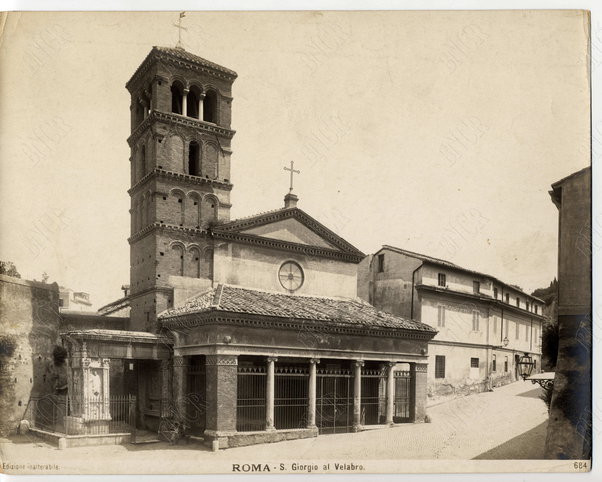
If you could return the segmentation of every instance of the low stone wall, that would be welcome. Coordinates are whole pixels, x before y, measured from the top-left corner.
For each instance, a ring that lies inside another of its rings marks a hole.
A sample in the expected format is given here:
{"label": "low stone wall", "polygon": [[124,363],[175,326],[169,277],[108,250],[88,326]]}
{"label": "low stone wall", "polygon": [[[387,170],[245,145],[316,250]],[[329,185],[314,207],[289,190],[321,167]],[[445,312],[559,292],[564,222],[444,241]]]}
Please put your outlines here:
{"label": "low stone wall", "polygon": [[[318,428],[307,428],[305,429],[298,429],[250,432],[235,432],[228,434],[220,434],[216,437],[208,437],[213,440],[206,442],[215,449],[231,448],[257,444],[278,442],[282,441],[316,437],[318,436]],[[217,442],[217,446],[213,445],[213,441]]]}

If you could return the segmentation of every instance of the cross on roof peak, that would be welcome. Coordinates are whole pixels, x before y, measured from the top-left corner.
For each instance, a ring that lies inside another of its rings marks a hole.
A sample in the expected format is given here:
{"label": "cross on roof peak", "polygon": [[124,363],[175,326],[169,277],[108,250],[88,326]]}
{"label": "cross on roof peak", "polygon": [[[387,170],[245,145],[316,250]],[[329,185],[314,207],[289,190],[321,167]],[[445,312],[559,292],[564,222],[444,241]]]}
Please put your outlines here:
{"label": "cross on roof peak", "polygon": [[284,169],[286,171],[290,171],[290,184],[289,193],[292,193],[293,189],[293,176],[296,172],[296,174],[300,174],[300,170],[295,170],[294,167],[294,161],[290,161],[290,168],[289,168],[285,166]]}

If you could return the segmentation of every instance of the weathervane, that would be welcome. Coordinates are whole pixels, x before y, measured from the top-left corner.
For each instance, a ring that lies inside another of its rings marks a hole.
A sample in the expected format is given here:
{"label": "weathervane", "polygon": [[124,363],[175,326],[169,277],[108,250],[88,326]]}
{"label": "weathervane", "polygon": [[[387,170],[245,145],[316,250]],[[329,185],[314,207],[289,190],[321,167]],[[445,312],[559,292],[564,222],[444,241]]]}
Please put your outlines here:
{"label": "weathervane", "polygon": [[178,42],[176,46],[176,48],[182,48],[181,35],[182,30],[187,30],[186,28],[181,25],[182,18],[186,16],[184,11],[179,13],[178,24],[174,24],[172,25],[178,28]]}
{"label": "weathervane", "polygon": [[292,192],[293,190],[293,177],[294,173],[300,174],[300,171],[294,169],[294,161],[290,161],[290,168],[284,167],[284,170],[289,171],[290,171],[290,185],[289,192]]}

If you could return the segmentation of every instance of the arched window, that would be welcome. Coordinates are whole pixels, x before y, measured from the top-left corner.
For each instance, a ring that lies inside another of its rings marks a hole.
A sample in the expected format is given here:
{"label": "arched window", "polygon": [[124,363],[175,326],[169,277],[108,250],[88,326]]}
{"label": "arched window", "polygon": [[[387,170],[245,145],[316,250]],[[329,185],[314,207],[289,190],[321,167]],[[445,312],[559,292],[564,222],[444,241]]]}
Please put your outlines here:
{"label": "arched window", "polygon": [[204,277],[209,278],[213,278],[213,256],[214,252],[212,248],[207,248],[204,252],[204,258],[203,262],[204,266]]}
{"label": "arched window", "polygon": [[180,276],[184,276],[184,251],[183,247],[178,244],[174,244],[176,245],[172,245],[172,250],[174,258],[174,265],[178,267],[178,272],[176,273]]}
{"label": "arched window", "polygon": [[192,247],[189,252],[190,259],[188,272],[191,277],[200,278],[201,276],[201,267],[200,252],[198,248]]}
{"label": "arched window", "polygon": [[182,102],[183,100],[183,88],[182,84],[176,81],[172,84],[171,88],[172,102],[172,112],[178,114],[182,114],[183,112],[182,108],[183,108]]}
{"label": "arched window", "polygon": [[199,160],[200,154],[200,146],[196,141],[192,141],[189,146],[188,161],[188,174],[195,176],[200,176],[201,172],[200,171],[200,164]]}
{"label": "arched window", "polygon": [[137,123],[141,123],[145,118],[145,107],[141,98],[137,98],[136,101],[136,115]]}
{"label": "arched window", "polygon": [[205,226],[209,223],[214,221],[217,219],[218,205],[218,200],[212,195],[207,195],[202,199],[201,210],[201,217],[202,221]]}
{"label": "arched window", "polygon": [[146,152],[145,145],[141,145],[140,160],[140,179],[144,177],[145,176],[147,171],[146,160]]}
{"label": "arched window", "polygon": [[192,86],[187,96],[187,116],[194,118],[199,118],[199,108],[200,90],[197,86]]}
{"label": "arched window", "polygon": [[206,94],[203,104],[203,120],[208,122],[217,123],[217,95],[215,91],[209,90]]}

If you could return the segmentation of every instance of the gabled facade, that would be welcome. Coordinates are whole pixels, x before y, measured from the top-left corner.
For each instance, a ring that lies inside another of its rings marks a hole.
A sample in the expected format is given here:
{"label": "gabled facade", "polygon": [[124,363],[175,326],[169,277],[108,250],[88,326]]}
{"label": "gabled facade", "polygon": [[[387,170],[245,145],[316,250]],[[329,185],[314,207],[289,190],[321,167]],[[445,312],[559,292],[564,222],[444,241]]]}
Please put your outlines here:
{"label": "gabled facade", "polygon": [[450,262],[390,246],[384,246],[381,250],[366,258],[360,266],[358,292],[360,297],[380,309],[410,319],[418,320],[437,329],[437,336],[430,342],[429,357],[429,395],[434,398],[450,394],[485,390],[517,379],[517,360],[525,353],[532,354],[536,364],[536,372],[541,368],[541,338],[543,318],[543,301],[491,276],[463,268]]}

